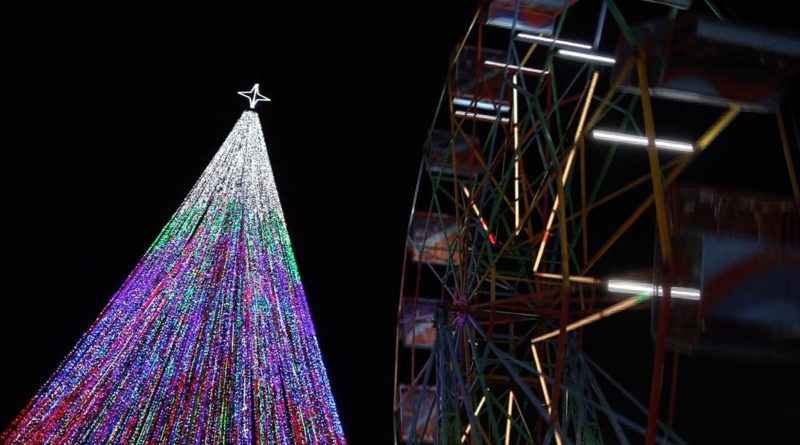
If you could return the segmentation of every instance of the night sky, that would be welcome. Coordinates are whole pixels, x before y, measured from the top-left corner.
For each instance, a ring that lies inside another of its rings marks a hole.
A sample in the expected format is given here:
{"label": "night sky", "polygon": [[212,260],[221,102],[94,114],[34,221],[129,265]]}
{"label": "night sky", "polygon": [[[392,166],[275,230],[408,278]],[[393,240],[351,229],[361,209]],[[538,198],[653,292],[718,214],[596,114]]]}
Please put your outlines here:
{"label": "night sky", "polygon": [[[258,107],[290,234],[346,435],[353,444],[390,443],[392,432],[391,404],[395,322],[405,234],[424,137],[446,76],[449,53],[465,31],[477,2],[448,2],[433,7],[399,3],[386,10],[379,8],[299,6],[290,11],[262,12],[257,20],[243,15],[223,27],[216,22],[177,29],[166,26],[87,24],[79,34],[72,27],[39,35],[39,41],[6,39],[2,44],[4,75],[3,157],[0,180],[4,265],[0,287],[0,343],[4,383],[0,405],[0,428],[4,428],[54,370],[117,289],[193,185],[247,104],[236,92],[257,83],[272,102]],[[679,386],[676,428],[690,443],[800,438],[800,366],[685,357]],[[750,171],[730,180],[726,172],[753,162],[739,154],[717,159],[701,158],[687,176],[726,185],[762,186],[765,191],[788,191],[776,140],[749,133],[745,127],[721,138],[720,143],[742,151],[769,148],[778,156],[766,155]],[[605,365],[646,399],[652,353],[647,320],[636,316],[592,330]],[[747,15],[757,23],[791,26],[789,17],[764,9]],[[626,345],[623,351],[599,343]]]}

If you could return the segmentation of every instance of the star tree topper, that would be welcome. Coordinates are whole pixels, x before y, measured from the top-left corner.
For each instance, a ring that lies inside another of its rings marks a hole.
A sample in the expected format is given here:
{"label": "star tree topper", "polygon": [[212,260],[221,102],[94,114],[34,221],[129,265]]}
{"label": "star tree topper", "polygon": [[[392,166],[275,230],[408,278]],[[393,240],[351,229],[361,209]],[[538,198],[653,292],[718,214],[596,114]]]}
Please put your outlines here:
{"label": "star tree topper", "polygon": [[250,108],[254,109],[257,103],[261,101],[271,101],[269,98],[259,93],[259,83],[255,83],[251,90],[247,91],[241,91],[237,92],[237,94],[246,98],[249,100]]}

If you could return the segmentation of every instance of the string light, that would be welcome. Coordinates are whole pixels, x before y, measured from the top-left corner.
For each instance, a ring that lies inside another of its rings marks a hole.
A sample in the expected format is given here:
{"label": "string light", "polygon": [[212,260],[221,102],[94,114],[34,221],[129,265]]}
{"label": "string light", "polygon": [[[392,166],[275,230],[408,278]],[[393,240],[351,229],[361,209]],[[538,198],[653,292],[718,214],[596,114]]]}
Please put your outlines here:
{"label": "string light", "polygon": [[[481,215],[480,211],[476,203],[474,201],[470,204],[475,214],[479,219],[482,227],[487,234],[490,242],[493,245],[497,243],[496,238],[490,231],[488,225],[485,220]],[[462,190],[468,200],[471,199],[469,190],[466,186],[462,186]]]}
{"label": "string light", "polygon": [[0,438],[2,444],[154,443],[217,444],[346,444],[334,403],[276,189],[259,119],[255,112],[245,111],[188,196],[103,311],[46,383]]}

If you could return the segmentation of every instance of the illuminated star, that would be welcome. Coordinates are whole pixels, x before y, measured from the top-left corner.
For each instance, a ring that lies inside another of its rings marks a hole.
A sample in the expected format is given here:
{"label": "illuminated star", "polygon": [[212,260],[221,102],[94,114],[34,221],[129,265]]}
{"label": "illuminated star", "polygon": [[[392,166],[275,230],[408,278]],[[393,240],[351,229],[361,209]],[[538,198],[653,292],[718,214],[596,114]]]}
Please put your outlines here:
{"label": "illuminated star", "polygon": [[270,101],[270,99],[263,95],[259,91],[259,83],[257,83],[248,91],[240,91],[236,93],[248,99],[250,104],[250,108],[254,109],[256,104],[260,101]]}

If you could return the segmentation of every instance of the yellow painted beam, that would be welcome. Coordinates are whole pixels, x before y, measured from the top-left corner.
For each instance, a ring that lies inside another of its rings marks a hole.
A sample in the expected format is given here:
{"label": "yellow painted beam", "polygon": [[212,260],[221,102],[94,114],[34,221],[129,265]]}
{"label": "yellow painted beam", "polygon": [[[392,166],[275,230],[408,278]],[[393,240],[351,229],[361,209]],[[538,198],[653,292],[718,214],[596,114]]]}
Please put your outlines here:
{"label": "yellow painted beam", "polygon": [[[623,300],[618,303],[572,323],[567,326],[566,330],[571,331],[582,327],[594,322],[630,308],[650,299],[648,295],[637,295]],[[531,340],[531,345],[555,337],[559,334],[560,330],[555,330],[539,336]]]}

